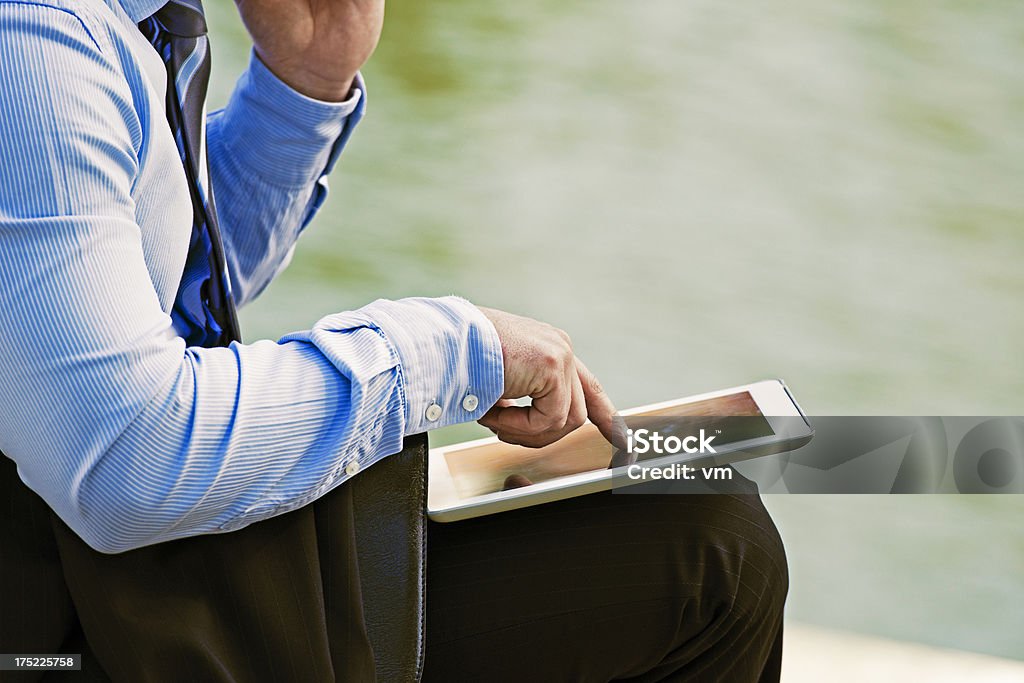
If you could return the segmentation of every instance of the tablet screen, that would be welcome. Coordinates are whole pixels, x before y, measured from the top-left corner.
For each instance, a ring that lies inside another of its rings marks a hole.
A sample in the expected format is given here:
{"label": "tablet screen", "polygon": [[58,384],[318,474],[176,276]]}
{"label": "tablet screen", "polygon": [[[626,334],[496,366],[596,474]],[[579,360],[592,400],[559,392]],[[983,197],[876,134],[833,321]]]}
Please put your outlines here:
{"label": "tablet screen", "polygon": [[[593,425],[587,424],[555,443],[540,449],[533,449],[500,443],[492,443],[448,452],[444,455],[458,495],[463,499],[580,473],[608,469],[615,451]],[[669,407],[626,418],[627,423],[631,428],[634,422],[656,419],[662,432],[671,432],[673,417],[690,419],[681,421],[691,425],[696,423],[691,418],[706,418],[698,421],[706,430],[717,431],[715,444],[720,445],[774,435],[770,423],[766,420],[749,392],[742,392]],[[729,421],[729,428],[715,430],[716,425],[731,417],[744,417],[739,421]],[[660,453],[639,456],[638,460],[661,457]]]}

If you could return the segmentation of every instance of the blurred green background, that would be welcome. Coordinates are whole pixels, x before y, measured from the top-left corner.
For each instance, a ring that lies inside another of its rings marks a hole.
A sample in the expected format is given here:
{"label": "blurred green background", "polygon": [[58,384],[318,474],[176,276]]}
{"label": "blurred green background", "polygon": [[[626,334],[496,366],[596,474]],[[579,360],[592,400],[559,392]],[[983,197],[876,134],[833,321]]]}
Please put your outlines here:
{"label": "blurred green background", "polygon": [[[777,376],[785,378],[810,414],[1024,414],[1024,4],[905,1],[744,3],[606,0],[500,3],[438,0],[390,5],[381,46],[364,72],[370,93],[368,113],[332,178],[333,194],[301,244],[290,269],[242,316],[247,340],[308,328],[319,316],[383,297],[455,294],[563,326],[620,408]],[[1024,497],[945,497],[769,496],[769,504],[789,548],[792,578],[789,615],[799,620],[1024,659]],[[213,106],[223,103],[248,58],[248,41],[230,2],[209,7],[214,40]],[[481,428],[469,424],[437,433],[437,443],[476,437]]]}

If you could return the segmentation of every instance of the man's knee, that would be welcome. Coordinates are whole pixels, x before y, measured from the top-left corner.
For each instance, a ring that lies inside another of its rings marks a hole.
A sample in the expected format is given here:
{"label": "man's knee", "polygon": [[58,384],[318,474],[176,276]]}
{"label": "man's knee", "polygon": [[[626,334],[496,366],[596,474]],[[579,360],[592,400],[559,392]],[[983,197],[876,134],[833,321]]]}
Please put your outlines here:
{"label": "man's knee", "polygon": [[758,495],[719,495],[711,495],[706,509],[707,531],[702,539],[706,561],[700,603],[703,617],[699,639],[703,649],[687,664],[688,680],[778,680],[781,657],[781,632],[784,608],[789,582],[784,546],[776,527]]}
{"label": "man's knee", "polygon": [[780,621],[789,586],[788,568],[783,542],[773,521],[757,495],[715,495],[700,496],[699,510],[692,510],[701,524],[697,539],[678,539],[682,543],[696,543],[702,566],[700,592],[702,604],[719,617],[728,612],[735,617]]}

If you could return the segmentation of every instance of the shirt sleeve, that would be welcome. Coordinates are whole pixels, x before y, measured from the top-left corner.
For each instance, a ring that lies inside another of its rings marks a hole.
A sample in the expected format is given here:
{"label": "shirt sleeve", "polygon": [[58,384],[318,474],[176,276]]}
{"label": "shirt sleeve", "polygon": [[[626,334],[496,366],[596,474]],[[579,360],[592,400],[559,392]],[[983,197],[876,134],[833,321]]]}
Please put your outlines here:
{"label": "shirt sleeve", "polygon": [[401,447],[403,436],[423,428],[479,418],[502,392],[501,350],[494,328],[474,306],[456,297],[375,302],[364,308],[323,318],[309,330],[279,340],[211,349],[187,348],[160,306],[146,267],[131,190],[139,169],[140,126],[127,83],[81,21],[68,11],[23,3],[0,3],[0,244],[0,408],[0,449],[17,463],[20,476],[95,550],[113,553],[186,536],[229,531],[306,504]]}
{"label": "shirt sleeve", "polygon": [[207,148],[215,199],[227,255],[228,267],[237,304],[242,305],[256,297],[289,262],[297,239],[322,204],[328,191],[327,177],[364,112],[366,99],[363,79],[358,75],[347,100],[339,103],[318,101],[300,94],[278,79],[253,52],[246,72],[241,77],[226,107],[208,116]]}

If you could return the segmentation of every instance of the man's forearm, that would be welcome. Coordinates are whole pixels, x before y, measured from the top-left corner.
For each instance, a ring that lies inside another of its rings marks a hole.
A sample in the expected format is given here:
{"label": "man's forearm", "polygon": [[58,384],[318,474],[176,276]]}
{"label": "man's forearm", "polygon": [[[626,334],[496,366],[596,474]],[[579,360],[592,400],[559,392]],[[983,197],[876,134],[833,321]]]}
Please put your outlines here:
{"label": "man's forearm", "polygon": [[[479,418],[503,391],[502,360],[499,338],[486,318],[467,301],[448,298],[376,302],[359,310],[325,317],[310,330],[281,340],[213,349],[189,348],[181,358],[181,339],[150,343],[147,353],[129,364],[113,355],[107,361],[79,364],[53,349],[64,368],[58,373],[38,371],[32,390],[44,400],[61,382],[83,387],[76,396],[27,403],[0,399],[6,418],[4,451],[18,463],[24,478],[82,538],[99,551],[116,552],[187,536],[233,530],[305,505],[384,457],[399,451],[405,434]],[[170,375],[157,386],[149,380],[169,371]],[[86,391],[105,397],[93,401]],[[143,395],[140,387],[156,386]]]}
{"label": "man's forearm", "polygon": [[322,203],[327,190],[326,177],[363,109],[365,95],[358,72],[375,48],[380,37],[384,12],[384,0],[327,0],[323,2],[264,0],[235,0],[239,13],[253,40],[253,59],[226,111],[210,120],[208,147],[215,189],[220,201],[223,231],[228,253],[228,265],[239,304],[255,297],[288,261],[296,237]]}
{"label": "man's forearm", "polygon": [[358,78],[347,100],[339,103],[315,101],[291,89],[274,75],[253,54],[248,71],[242,76],[226,108],[209,116],[208,145],[212,179],[236,299],[241,305],[255,298],[286,264],[297,238],[323,202],[327,191],[326,177],[362,115],[365,102],[364,84]]}

